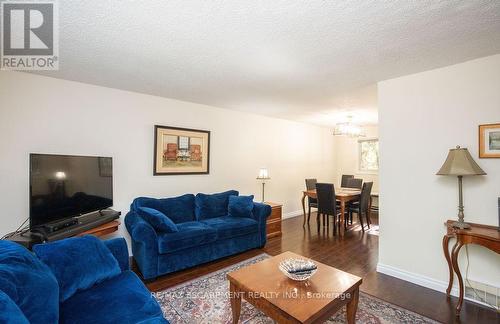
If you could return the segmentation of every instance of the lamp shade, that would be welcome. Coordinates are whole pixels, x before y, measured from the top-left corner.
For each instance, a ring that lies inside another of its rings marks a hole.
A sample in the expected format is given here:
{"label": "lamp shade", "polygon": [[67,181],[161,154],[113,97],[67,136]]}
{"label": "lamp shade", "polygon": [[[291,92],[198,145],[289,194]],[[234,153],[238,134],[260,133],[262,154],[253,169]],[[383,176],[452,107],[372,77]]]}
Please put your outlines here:
{"label": "lamp shade", "polygon": [[55,174],[56,179],[61,180],[65,180],[66,178],[66,173],[62,171],[57,171]]}
{"label": "lamp shade", "polygon": [[261,168],[259,172],[259,174],[257,178],[258,179],[270,179],[268,171],[266,168]]}
{"label": "lamp shade", "polygon": [[474,160],[467,149],[457,146],[456,148],[450,149],[447,157],[444,163],[440,169],[437,173],[437,175],[467,176],[468,175],[487,175],[479,166]]}

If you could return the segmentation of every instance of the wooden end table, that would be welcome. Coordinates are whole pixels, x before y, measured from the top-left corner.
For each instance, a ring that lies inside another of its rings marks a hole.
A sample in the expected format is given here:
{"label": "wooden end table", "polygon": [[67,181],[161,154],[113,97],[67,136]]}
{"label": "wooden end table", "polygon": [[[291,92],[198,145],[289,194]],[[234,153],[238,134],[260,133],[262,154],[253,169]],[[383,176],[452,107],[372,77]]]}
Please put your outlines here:
{"label": "wooden end table", "polygon": [[282,234],[281,230],[282,220],[282,204],[275,203],[271,202],[264,202],[264,204],[271,206],[271,214],[268,218],[266,222],[266,229],[267,237],[268,239],[274,237],[281,236]]}
{"label": "wooden end table", "polygon": [[361,278],[315,261],[318,268],[317,272],[307,281],[294,281],[288,278],[279,270],[278,265],[282,260],[290,258],[304,258],[292,252],[285,252],[274,257],[264,260],[230,273],[227,276],[230,283],[230,294],[233,319],[233,323],[238,323],[241,309],[241,299],[243,298],[271,318],[279,323],[309,323],[324,322],[345,305],[347,305],[347,323],[354,323],[359,299],[359,287],[362,282]]}

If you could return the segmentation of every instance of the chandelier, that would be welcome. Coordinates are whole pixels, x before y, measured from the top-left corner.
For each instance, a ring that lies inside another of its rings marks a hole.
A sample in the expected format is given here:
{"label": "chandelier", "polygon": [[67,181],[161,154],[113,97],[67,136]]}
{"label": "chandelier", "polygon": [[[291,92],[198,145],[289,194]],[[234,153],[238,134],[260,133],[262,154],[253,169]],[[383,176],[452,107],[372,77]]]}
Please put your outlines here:
{"label": "chandelier", "polygon": [[337,123],[333,131],[333,135],[336,136],[361,137],[365,137],[366,136],[362,128],[358,126],[352,122],[352,116],[347,116],[348,120],[347,122]]}

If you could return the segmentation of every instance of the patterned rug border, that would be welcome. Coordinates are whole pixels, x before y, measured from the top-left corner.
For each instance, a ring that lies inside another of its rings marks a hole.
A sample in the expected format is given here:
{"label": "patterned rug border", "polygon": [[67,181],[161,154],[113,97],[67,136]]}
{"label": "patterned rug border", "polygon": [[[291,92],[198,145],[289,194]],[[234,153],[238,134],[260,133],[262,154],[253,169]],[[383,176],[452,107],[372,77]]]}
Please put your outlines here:
{"label": "patterned rug border", "polygon": [[[164,289],[162,290],[156,291],[152,294],[159,294],[166,291],[178,289],[187,286],[196,281],[203,280],[210,277],[215,276],[221,273],[229,270],[229,268],[236,267],[244,263],[249,263],[257,259],[264,257],[269,258],[273,256],[266,253],[260,253],[260,254],[244,260],[235,263],[227,266],[220,269],[192,279],[186,281]],[[401,306],[392,302],[387,301],[383,299],[366,292],[365,292],[360,289],[360,294],[363,294],[381,303],[386,303],[392,305],[396,309],[405,312],[422,317],[438,324],[443,323],[424,315],[419,313],[408,309]],[[176,312],[178,311],[174,309]]]}
{"label": "patterned rug border", "polygon": [[241,261],[222,268],[220,269],[192,279],[186,281],[167,288],[157,291],[153,292],[156,293],[160,293],[169,290],[173,289],[177,289],[190,284],[192,282],[205,279],[212,276],[220,273],[226,271],[227,268],[233,267],[238,265],[242,263],[247,263],[264,256],[271,257],[273,257],[272,256],[266,253],[261,253],[255,256]]}

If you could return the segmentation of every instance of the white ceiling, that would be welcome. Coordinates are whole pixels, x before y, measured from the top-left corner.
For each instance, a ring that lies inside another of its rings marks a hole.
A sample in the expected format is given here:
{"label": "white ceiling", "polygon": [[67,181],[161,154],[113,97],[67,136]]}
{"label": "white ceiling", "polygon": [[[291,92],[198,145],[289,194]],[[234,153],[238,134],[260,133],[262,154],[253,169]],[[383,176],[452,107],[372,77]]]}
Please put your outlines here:
{"label": "white ceiling", "polygon": [[165,0],[134,1],[130,0],[88,0],[84,1],[60,1],[60,71],[39,73],[44,75],[216,106],[325,125],[330,125],[350,114],[361,123],[377,123],[375,82],[382,80],[448,65],[500,52],[500,1],[471,0],[467,1],[359,1],[229,0],[225,1]]}

